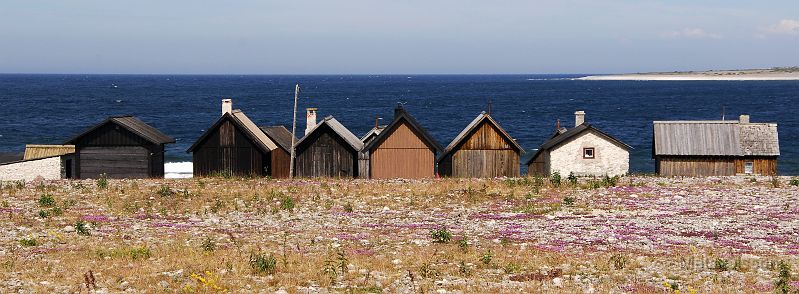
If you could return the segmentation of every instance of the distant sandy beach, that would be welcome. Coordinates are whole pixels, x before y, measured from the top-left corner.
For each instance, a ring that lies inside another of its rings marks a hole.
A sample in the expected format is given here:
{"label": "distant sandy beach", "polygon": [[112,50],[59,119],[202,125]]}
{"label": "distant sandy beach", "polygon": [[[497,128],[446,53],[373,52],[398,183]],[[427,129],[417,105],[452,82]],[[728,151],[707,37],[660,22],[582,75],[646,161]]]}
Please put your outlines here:
{"label": "distant sandy beach", "polygon": [[757,81],[780,80],[799,80],[799,68],[776,68],[772,69],[727,70],[715,71],[668,72],[650,73],[621,74],[619,75],[599,75],[576,78],[579,80],[614,80],[645,81]]}

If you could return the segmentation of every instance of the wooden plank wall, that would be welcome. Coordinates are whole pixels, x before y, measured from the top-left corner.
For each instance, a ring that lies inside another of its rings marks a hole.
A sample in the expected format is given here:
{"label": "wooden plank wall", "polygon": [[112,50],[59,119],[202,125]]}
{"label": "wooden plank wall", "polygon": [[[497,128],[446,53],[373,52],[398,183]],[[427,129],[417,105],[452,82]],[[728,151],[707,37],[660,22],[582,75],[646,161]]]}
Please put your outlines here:
{"label": "wooden plank wall", "polygon": [[547,164],[548,160],[547,159],[549,152],[543,151],[528,165],[528,175],[549,176],[549,170]]}
{"label": "wooden plank wall", "polygon": [[712,157],[657,157],[657,173],[663,176],[730,176],[736,174],[735,159],[730,157],[720,157],[716,158]]}
{"label": "wooden plank wall", "polygon": [[229,121],[225,121],[199,144],[193,155],[194,174],[198,176],[205,176],[217,173],[228,172],[240,176],[258,176],[265,175],[267,170],[271,170],[269,164],[271,160],[270,154],[266,154],[254,145],[255,144]]}
{"label": "wooden plank wall", "polygon": [[772,176],[777,174],[777,161],[776,157],[746,157],[744,158],[735,160],[735,165],[736,173],[741,174],[745,174],[745,162],[753,162],[753,173],[757,175]]}
{"label": "wooden plank wall", "polygon": [[506,141],[496,128],[487,122],[483,122],[461,145],[451,156],[442,161],[442,165],[448,176],[457,177],[467,177],[484,178],[501,177],[505,176],[510,177],[518,177],[520,173],[519,151],[513,149],[512,145]]}
{"label": "wooden plank wall", "polygon": [[290,170],[290,153],[280,148],[277,148],[271,152],[271,170],[270,175],[275,178],[288,178]]}
{"label": "wooden plank wall", "polygon": [[[163,177],[164,160],[163,155],[164,146],[152,143],[120,126],[113,123],[108,123],[84,135],[75,141],[76,151],[74,166],[76,178],[98,178],[102,172],[113,178],[142,178]],[[143,166],[147,169],[143,172],[139,169]]]}
{"label": "wooden plank wall", "polygon": [[331,130],[328,128],[317,131],[310,137],[303,142],[302,146],[297,146],[296,171],[297,177],[355,177],[358,175],[357,166],[357,153]]}
{"label": "wooden plank wall", "polygon": [[402,123],[389,134],[383,142],[381,142],[370,156],[370,172],[371,178],[378,179],[403,178],[409,179],[426,178],[431,178],[434,176],[435,156],[433,149],[426,145],[419,134],[417,134],[404,123]]}
{"label": "wooden plank wall", "polygon": [[107,178],[149,178],[149,150],[143,147],[133,146],[120,146],[118,147],[87,147],[81,148],[79,156],[81,160],[79,176],[84,179],[91,178],[100,178],[104,173]]}

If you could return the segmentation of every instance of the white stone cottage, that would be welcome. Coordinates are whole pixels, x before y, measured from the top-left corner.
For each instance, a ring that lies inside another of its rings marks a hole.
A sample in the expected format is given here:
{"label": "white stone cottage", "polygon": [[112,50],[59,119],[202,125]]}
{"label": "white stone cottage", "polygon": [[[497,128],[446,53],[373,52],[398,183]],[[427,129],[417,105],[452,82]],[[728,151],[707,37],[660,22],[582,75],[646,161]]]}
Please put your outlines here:
{"label": "white stone cottage", "polygon": [[73,170],[73,164],[75,147],[71,145],[27,145],[25,152],[23,157],[12,161],[0,163],[0,181],[31,181],[39,179],[44,180],[54,180],[66,178],[71,178]]}
{"label": "white stone cottage", "polygon": [[576,111],[575,116],[575,127],[570,129],[560,128],[550,137],[526,163],[529,175],[535,175],[548,176],[556,172],[565,177],[572,173],[577,176],[613,176],[626,174],[629,170],[629,154],[630,146],[585,122],[585,111]]}

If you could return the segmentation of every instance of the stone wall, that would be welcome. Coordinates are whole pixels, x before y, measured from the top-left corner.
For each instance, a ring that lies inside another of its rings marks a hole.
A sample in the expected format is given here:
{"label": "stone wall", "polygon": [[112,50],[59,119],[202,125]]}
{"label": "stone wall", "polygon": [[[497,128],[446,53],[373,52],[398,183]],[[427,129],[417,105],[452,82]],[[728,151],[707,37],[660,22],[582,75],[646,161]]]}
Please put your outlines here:
{"label": "stone wall", "polygon": [[57,156],[46,158],[19,162],[10,164],[0,165],[0,181],[16,181],[20,180],[27,181],[31,181],[39,177],[46,180],[61,179],[62,177],[62,169],[61,158]]}
{"label": "stone wall", "polygon": [[[558,147],[550,151],[550,172],[553,173],[557,171],[564,177],[572,173],[579,176],[602,176],[606,175],[610,176],[627,174],[629,167],[629,152],[624,148],[607,140],[592,132],[586,132],[564,143]],[[595,151],[595,156],[592,160],[583,158],[583,148],[589,148],[593,147]]]}

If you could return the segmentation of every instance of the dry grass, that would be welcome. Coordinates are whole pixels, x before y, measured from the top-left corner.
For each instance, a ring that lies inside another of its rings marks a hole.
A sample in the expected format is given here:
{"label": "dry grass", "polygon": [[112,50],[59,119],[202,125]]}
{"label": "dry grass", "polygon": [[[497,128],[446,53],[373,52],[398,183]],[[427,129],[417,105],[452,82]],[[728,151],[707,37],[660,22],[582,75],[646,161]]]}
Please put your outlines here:
{"label": "dry grass", "polygon": [[[37,292],[135,291],[142,292],[257,292],[263,289],[297,292],[432,292],[441,291],[517,293],[522,292],[670,292],[672,282],[683,292],[768,292],[777,276],[774,264],[782,259],[796,265],[795,253],[783,250],[798,241],[794,234],[760,247],[755,239],[751,250],[737,248],[737,243],[713,243],[719,236],[684,233],[679,242],[646,244],[626,239],[648,233],[617,233],[619,240],[608,240],[613,219],[629,218],[630,222],[649,221],[647,214],[656,212],[662,201],[684,191],[687,197],[719,197],[712,191],[730,192],[731,200],[739,195],[778,198],[789,207],[778,226],[794,228],[799,217],[789,212],[797,202],[797,188],[789,185],[773,188],[769,180],[751,181],[739,178],[726,178],[708,183],[703,179],[672,179],[640,177],[619,179],[619,190],[592,186],[586,179],[573,188],[567,182],[556,188],[543,179],[483,180],[376,181],[326,179],[286,181],[259,179],[111,180],[105,189],[90,180],[19,184],[3,183],[0,223],[7,232],[1,238],[0,264],[3,269],[1,287],[9,291],[23,290]],[[275,274],[258,273],[249,263],[251,254],[271,255],[277,261]],[[444,227],[454,238],[446,244],[431,243],[430,230]],[[658,230],[668,239],[686,228],[671,227],[666,216]],[[89,235],[81,235],[73,230],[77,221],[85,222]],[[547,227],[571,219],[583,221],[573,227]],[[729,270],[714,269],[718,259],[729,262]],[[39,203],[45,194],[55,199],[55,206]],[[710,204],[693,203],[697,210],[714,211]],[[584,234],[577,229],[584,224],[591,224]],[[762,228],[752,228],[766,235],[774,233]],[[562,241],[551,236],[577,237]],[[680,218],[693,217],[691,210]],[[90,270],[95,282],[86,277]],[[700,217],[696,221],[713,220]]]}

